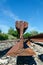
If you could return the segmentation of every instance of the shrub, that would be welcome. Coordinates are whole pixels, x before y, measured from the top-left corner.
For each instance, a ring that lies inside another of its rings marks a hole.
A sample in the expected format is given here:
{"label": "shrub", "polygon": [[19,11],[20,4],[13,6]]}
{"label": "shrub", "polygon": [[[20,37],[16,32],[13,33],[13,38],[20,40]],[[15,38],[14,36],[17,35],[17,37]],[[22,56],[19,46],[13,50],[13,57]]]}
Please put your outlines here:
{"label": "shrub", "polygon": [[0,40],[7,40],[8,39],[8,35],[3,33],[0,33]]}
{"label": "shrub", "polygon": [[30,33],[26,33],[22,36],[25,38],[27,38],[31,36],[31,34]]}

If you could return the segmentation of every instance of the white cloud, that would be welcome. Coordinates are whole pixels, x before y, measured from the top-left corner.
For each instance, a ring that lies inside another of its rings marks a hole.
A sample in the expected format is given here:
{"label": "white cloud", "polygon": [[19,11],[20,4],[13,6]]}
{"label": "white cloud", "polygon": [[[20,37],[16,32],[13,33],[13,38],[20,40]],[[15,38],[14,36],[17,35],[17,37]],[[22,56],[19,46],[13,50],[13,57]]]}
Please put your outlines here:
{"label": "white cloud", "polygon": [[36,30],[36,27],[29,26],[29,30],[31,31],[32,30]]}
{"label": "white cloud", "polygon": [[1,32],[7,33],[9,28],[7,25],[0,24],[0,29],[3,31]]}
{"label": "white cloud", "polygon": [[35,31],[41,32],[40,31],[37,27],[35,27],[30,25],[30,27],[29,25],[26,32]]}
{"label": "white cloud", "polygon": [[4,15],[7,16],[16,21],[16,20],[20,20],[18,16],[17,16],[9,10],[5,10],[3,9],[1,10]]}
{"label": "white cloud", "polygon": [[[11,19],[14,21],[20,20],[19,17],[12,13],[11,11],[3,9],[0,9],[0,11],[4,16],[8,17],[8,20]],[[2,31],[3,32],[7,33],[7,32],[9,28],[7,25],[2,25],[4,24],[1,25],[0,23],[0,28]],[[15,23],[14,22],[14,24],[15,24]]]}

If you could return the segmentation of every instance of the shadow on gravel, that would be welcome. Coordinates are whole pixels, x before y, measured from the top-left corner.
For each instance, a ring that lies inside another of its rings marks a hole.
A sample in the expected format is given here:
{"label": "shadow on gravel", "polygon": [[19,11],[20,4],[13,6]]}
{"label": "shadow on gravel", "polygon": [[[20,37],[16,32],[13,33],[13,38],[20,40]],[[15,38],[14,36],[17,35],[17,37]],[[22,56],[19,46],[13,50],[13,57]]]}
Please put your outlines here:
{"label": "shadow on gravel", "polygon": [[38,54],[39,59],[43,62],[43,54],[39,55]]}
{"label": "shadow on gravel", "polygon": [[12,47],[11,47],[9,48],[8,48],[2,51],[0,51],[0,58],[4,56]]}
{"label": "shadow on gravel", "polygon": [[[18,56],[17,59],[17,63],[15,64],[20,65],[25,65],[23,64],[30,65],[37,65],[36,61],[34,59],[32,56]],[[23,47],[25,49],[30,47],[26,44],[27,42],[28,41],[24,42]]]}
{"label": "shadow on gravel", "polygon": [[22,65],[26,64],[27,65],[37,65],[37,64],[33,57],[31,56],[18,56],[17,59],[17,65]]}

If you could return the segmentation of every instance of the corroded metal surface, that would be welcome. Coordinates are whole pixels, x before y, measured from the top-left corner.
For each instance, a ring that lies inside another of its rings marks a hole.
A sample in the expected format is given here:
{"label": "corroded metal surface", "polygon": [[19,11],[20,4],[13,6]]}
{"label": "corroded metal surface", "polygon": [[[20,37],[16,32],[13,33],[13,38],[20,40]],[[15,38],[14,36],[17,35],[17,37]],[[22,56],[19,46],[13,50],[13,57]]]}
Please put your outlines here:
{"label": "corroded metal surface", "polygon": [[39,39],[36,38],[37,39],[32,38],[34,39],[30,39],[35,42],[43,42],[43,39],[37,38]]}
{"label": "corroded metal surface", "polygon": [[[16,21],[16,28],[20,35],[20,40],[21,41],[17,42],[17,44],[10,49],[6,55],[15,56],[31,56],[35,54],[35,52],[30,48],[29,47],[25,49],[23,47],[24,42],[23,35],[23,34],[28,26],[28,23],[27,23],[23,21]],[[27,46],[31,45],[30,44],[30,42],[27,42]]]}
{"label": "corroded metal surface", "polygon": [[32,56],[37,54],[30,48],[24,49],[25,48],[19,49],[16,51],[13,49],[14,47],[6,54],[9,56]]}
{"label": "corroded metal surface", "polygon": [[[36,34],[38,35],[31,36],[30,39],[35,38],[33,39],[37,39],[40,38],[38,39],[43,39],[43,34]],[[41,40],[39,40],[39,41],[40,41]]]}
{"label": "corroded metal surface", "polygon": [[37,35],[36,35],[29,37],[29,39],[35,42],[43,42],[43,34],[39,34]]}
{"label": "corroded metal surface", "polygon": [[28,42],[24,42],[23,34],[27,28],[28,27],[28,23],[27,23],[23,21],[16,21],[16,28],[20,36],[20,38],[19,42],[15,43],[17,44],[15,45],[10,49],[6,55],[13,56],[32,56],[36,54],[30,47],[31,45],[31,41],[38,42],[43,42],[43,34],[41,34],[29,37],[27,41]]}
{"label": "corroded metal surface", "polygon": [[28,27],[28,23],[23,21],[16,21],[16,28],[20,35],[20,38],[24,37],[23,36],[23,34],[27,28]]}
{"label": "corroded metal surface", "polygon": [[[32,56],[36,54],[30,47],[25,49],[24,49],[21,41],[17,43],[15,44],[17,45],[15,45],[10,49],[6,55],[11,56]],[[30,44],[28,41],[27,45],[29,46]]]}

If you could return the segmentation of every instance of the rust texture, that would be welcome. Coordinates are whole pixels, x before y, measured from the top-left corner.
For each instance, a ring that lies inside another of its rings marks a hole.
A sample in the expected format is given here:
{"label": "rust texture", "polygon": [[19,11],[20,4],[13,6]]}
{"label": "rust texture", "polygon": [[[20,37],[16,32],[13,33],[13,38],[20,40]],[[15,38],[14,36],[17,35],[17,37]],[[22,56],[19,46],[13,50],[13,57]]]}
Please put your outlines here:
{"label": "rust texture", "polygon": [[28,23],[26,22],[20,21],[16,21],[16,28],[20,35],[20,39],[21,38],[23,37],[23,33],[24,33],[28,26]]}
{"label": "rust texture", "polygon": [[32,38],[34,39],[30,39],[35,42],[43,42],[43,39],[37,38],[39,39],[36,38],[37,39]]}
{"label": "rust texture", "polygon": [[[27,41],[25,43],[24,41],[23,34],[28,27],[28,23],[24,21],[16,21],[16,28],[18,32],[18,33],[20,36],[20,41],[15,44],[17,45],[15,45],[8,51],[6,55],[11,56],[32,56],[36,54],[30,47],[31,43],[31,41],[38,42],[43,42],[43,34],[39,34],[34,36],[29,37]],[[26,49],[25,47],[26,45]]]}
{"label": "rust texture", "polygon": [[[28,23],[23,21],[16,21],[16,28],[20,35],[20,41],[16,43],[16,45],[11,48],[6,55],[15,56],[31,56],[35,54],[35,52],[30,48],[29,47],[25,49],[23,47],[24,41],[23,37],[23,33],[24,33],[28,26]],[[27,43],[28,46],[31,45],[29,40]]]}
{"label": "rust texture", "polygon": [[39,35],[35,35],[28,38],[35,42],[43,42],[43,34],[37,34]]}
{"label": "rust texture", "polygon": [[29,37],[31,39],[43,39],[43,34],[39,34]]}

